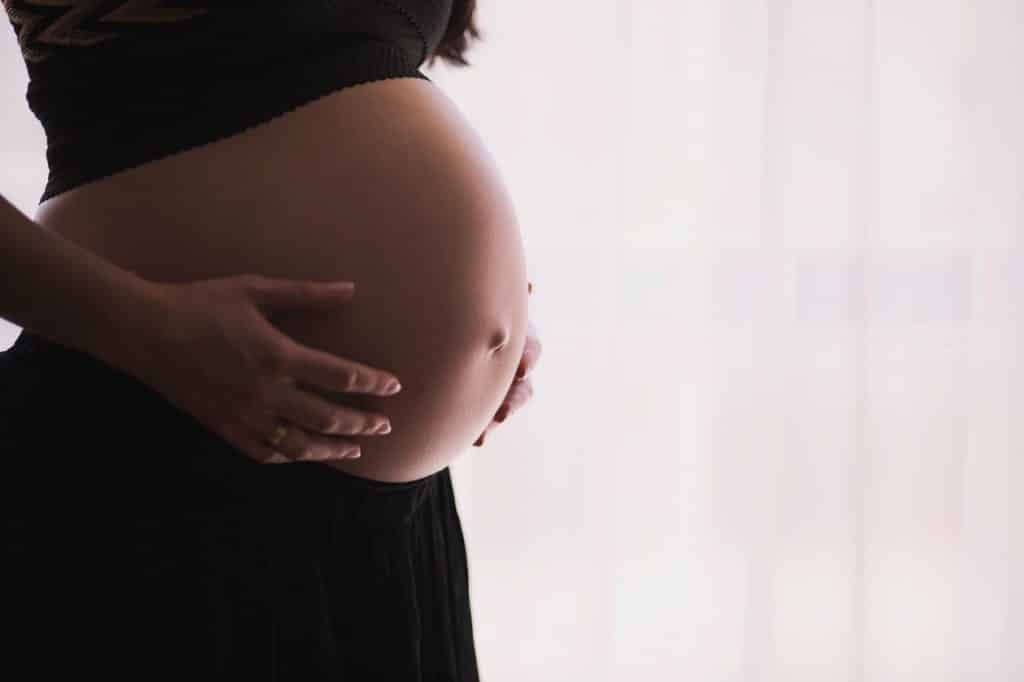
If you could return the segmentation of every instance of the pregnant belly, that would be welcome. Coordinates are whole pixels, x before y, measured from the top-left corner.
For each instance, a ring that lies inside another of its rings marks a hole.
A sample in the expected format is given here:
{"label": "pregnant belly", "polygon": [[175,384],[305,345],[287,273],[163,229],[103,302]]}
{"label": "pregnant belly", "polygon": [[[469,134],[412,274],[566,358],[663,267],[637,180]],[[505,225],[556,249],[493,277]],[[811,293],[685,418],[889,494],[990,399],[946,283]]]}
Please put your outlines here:
{"label": "pregnant belly", "polygon": [[341,90],[244,132],[109,176],[49,199],[37,208],[36,222],[151,280],[173,282],[246,273],[319,280],[354,280],[356,296],[333,313],[302,313],[274,319],[277,327],[302,343],[396,373],[404,389],[392,397],[324,393],[331,401],[387,414],[394,430],[386,436],[351,437],[362,446],[362,458],[325,464],[358,476],[392,482],[415,480],[439,471],[471,446],[495,413],[511,383],[525,343],[527,296],[525,257],[513,206],[491,157],[452,101],[428,80],[400,78],[362,84]]}

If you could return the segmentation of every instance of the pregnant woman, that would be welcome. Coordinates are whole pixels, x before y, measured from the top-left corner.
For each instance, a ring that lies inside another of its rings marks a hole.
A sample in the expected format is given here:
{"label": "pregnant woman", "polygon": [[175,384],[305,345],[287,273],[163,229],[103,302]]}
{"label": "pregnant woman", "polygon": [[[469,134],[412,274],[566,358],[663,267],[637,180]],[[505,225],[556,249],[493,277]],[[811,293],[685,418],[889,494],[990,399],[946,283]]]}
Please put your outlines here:
{"label": "pregnant woman", "polygon": [[477,681],[465,548],[448,464],[532,394],[528,377],[541,349],[530,324],[524,253],[514,209],[491,157],[454,104],[419,69],[430,58],[462,65],[468,37],[477,37],[472,0],[358,0],[243,3],[224,0],[3,0],[30,75],[26,100],[46,131],[49,176],[33,221],[5,201],[0,208],[0,314],[24,328],[12,348],[0,354],[0,508],[3,520],[0,601],[3,670],[31,670],[26,679],[56,679],[67,672],[113,679]]}

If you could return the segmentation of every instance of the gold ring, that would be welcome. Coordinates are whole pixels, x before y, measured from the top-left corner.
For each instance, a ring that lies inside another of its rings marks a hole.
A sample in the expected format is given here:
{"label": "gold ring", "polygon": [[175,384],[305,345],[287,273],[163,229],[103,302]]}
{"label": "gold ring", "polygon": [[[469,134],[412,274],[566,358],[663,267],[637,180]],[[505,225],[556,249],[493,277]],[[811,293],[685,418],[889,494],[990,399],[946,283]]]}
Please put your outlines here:
{"label": "gold ring", "polygon": [[281,424],[278,424],[269,438],[269,442],[274,447],[278,447],[287,435],[287,427]]}

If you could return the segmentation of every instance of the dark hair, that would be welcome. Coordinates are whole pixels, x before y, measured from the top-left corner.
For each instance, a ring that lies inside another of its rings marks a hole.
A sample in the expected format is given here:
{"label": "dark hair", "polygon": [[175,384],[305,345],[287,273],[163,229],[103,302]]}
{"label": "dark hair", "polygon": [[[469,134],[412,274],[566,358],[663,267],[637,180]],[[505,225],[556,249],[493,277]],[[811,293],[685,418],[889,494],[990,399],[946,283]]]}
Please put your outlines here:
{"label": "dark hair", "polygon": [[463,57],[470,38],[481,39],[480,29],[474,23],[474,15],[476,7],[476,0],[453,0],[453,6],[446,32],[435,50],[427,60],[427,65],[432,66],[435,60],[439,57],[453,66],[467,67],[473,65]]}

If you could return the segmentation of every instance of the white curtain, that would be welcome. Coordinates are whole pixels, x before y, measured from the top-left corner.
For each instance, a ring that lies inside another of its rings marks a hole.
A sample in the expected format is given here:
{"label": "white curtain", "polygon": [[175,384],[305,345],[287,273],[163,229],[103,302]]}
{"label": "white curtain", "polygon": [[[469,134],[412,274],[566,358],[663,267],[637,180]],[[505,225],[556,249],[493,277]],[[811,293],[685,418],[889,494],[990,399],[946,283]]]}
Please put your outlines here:
{"label": "white curtain", "polygon": [[[453,465],[459,505],[467,537],[478,657],[485,682],[606,682],[697,680],[711,682],[1016,682],[1024,680],[1024,430],[1020,416],[1024,371],[1017,352],[1024,320],[1021,229],[1024,225],[1024,5],[1017,0],[581,0],[505,2],[478,0],[485,41],[468,54],[474,68],[426,70],[472,120],[498,161],[518,207],[534,289],[530,309],[544,345],[533,400]],[[43,181],[42,140],[17,104],[25,83],[11,34],[2,47],[6,125],[1,130],[2,192],[30,214]]]}

